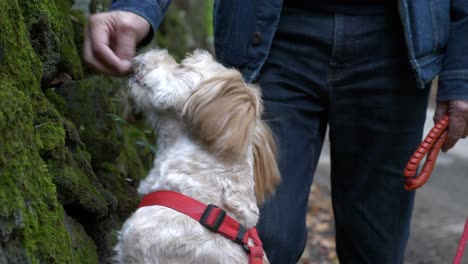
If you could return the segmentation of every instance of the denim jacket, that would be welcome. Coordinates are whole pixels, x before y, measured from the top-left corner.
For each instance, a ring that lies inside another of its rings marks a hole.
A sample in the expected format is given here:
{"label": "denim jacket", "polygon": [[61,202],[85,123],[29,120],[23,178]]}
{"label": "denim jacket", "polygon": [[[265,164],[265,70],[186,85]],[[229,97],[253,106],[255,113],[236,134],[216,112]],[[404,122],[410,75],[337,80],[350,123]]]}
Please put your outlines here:
{"label": "denim jacket", "polygon": [[[419,88],[424,88],[435,76],[439,75],[438,101],[453,100],[468,100],[468,0],[397,0],[400,19],[402,23],[409,56],[408,60],[415,74]],[[214,13],[214,30],[216,58],[227,66],[238,68],[242,73],[246,81],[254,82],[267,57],[280,16],[283,0],[215,0]],[[121,10],[133,12],[145,18],[156,31],[171,0],[113,0],[111,10]]]}

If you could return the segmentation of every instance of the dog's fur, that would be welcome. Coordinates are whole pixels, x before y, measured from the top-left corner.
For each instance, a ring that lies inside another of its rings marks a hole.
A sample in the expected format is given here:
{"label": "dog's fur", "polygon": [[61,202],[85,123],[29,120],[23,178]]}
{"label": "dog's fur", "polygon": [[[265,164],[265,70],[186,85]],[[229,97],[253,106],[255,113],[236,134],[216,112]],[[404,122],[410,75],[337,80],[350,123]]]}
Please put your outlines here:
{"label": "dog's fur", "polygon": [[[245,83],[238,71],[226,68],[215,61],[209,53],[199,50],[190,55],[179,64],[164,50],[154,50],[134,58],[135,77],[130,80],[130,93],[136,103],[148,117],[158,136],[158,152],[154,161],[154,167],[140,185],[138,190],[140,194],[144,195],[157,190],[172,190],[194,198],[206,204],[214,204],[223,209],[245,227],[249,229],[255,226],[259,218],[258,204],[262,203],[267,196],[273,193],[275,187],[279,182],[279,174],[275,158],[275,146],[269,129],[261,119],[263,109],[259,90],[255,87]],[[183,214],[162,206],[149,206],[138,209],[125,223],[120,233],[119,242],[116,247],[118,263],[154,263],[169,264],[173,263],[212,264],[219,263],[244,264],[248,263],[248,256],[241,246],[218,234],[213,233],[191,218]]]}

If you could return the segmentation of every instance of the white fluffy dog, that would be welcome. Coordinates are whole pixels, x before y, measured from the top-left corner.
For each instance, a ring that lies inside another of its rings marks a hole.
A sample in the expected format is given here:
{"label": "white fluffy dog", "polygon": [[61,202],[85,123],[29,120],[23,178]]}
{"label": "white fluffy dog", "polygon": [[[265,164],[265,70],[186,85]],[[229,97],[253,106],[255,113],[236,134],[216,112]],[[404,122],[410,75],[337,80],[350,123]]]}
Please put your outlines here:
{"label": "white fluffy dog", "polygon": [[[146,113],[158,136],[158,152],[154,161],[154,167],[140,185],[138,191],[143,195],[160,190],[169,190],[183,194],[206,204],[215,204],[247,229],[254,227],[260,218],[257,204],[261,204],[268,195],[272,194],[280,180],[275,158],[275,147],[270,131],[261,119],[262,103],[259,89],[244,82],[238,71],[226,68],[215,61],[209,53],[199,50],[190,55],[179,64],[164,50],[153,50],[134,58],[135,75],[130,81],[131,95],[139,107]],[[116,249],[118,263],[153,263],[170,264],[174,263],[211,264],[217,263],[244,264],[249,263],[249,256],[241,245],[211,231],[190,217],[167,207],[156,205],[139,208],[124,224]],[[269,263],[265,256],[263,263]]]}

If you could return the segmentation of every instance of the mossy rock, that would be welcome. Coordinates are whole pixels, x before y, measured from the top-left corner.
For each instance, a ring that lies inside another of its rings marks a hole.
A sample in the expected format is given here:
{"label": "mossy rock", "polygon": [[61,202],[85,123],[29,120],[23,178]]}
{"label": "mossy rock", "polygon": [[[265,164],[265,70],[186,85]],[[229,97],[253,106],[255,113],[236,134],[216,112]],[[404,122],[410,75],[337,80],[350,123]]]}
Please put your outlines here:
{"label": "mossy rock", "polygon": [[67,82],[60,86],[55,88],[55,92],[65,100],[67,108],[65,112],[65,116],[74,123],[79,132],[81,140],[86,144],[87,150],[92,156],[92,164],[96,165],[102,162],[111,161],[115,160],[119,155],[121,144],[117,137],[115,129],[115,124],[110,116],[113,112],[109,99],[110,92],[112,89],[112,81],[105,77],[96,76],[84,80]]}
{"label": "mossy rock", "polygon": [[[121,111],[121,103],[114,100],[122,86],[122,81],[100,76],[83,79],[83,70],[76,47],[82,42],[82,35],[75,34],[84,24],[84,18],[78,13],[69,11],[72,0],[38,0],[32,1],[0,0],[0,87],[0,194],[0,263],[110,263],[116,238],[116,232],[125,218],[132,213],[139,199],[134,188],[152,163],[151,150],[144,146],[136,146],[137,142],[154,136],[143,129],[118,121]],[[51,80],[61,80],[52,84]],[[69,75],[73,78],[62,78]]]}
{"label": "mossy rock", "polygon": [[[57,199],[56,187],[53,182],[53,177],[42,158],[40,153],[64,148],[65,133],[58,114],[41,93],[40,85],[43,65],[35,53],[30,43],[28,31],[16,0],[0,0],[0,45],[3,55],[0,64],[0,103],[3,107],[0,111],[0,199],[0,263],[78,263],[71,237],[64,224],[64,211]],[[95,254],[88,254],[84,263],[96,263]],[[40,131],[45,127],[47,131]]]}
{"label": "mossy rock", "polygon": [[70,17],[70,1],[58,0],[42,0],[40,1],[19,1],[21,9],[30,36],[30,41],[36,53],[43,63],[44,73],[42,77],[42,85],[46,86],[61,72],[66,72],[75,79],[81,79],[83,76],[83,69],[80,58],[77,52],[74,39],[74,32]]}
{"label": "mossy rock", "polygon": [[74,41],[78,54],[79,57],[82,58],[82,53],[84,38],[84,29],[87,23],[87,18],[83,12],[79,10],[71,10],[70,13],[70,18],[72,23],[74,34]]}
{"label": "mossy rock", "polygon": [[94,264],[99,262],[97,252],[97,248],[94,242],[87,234],[85,230],[82,225],[71,217],[64,213],[64,219],[65,227],[70,236],[72,249],[73,258],[75,262],[73,263],[88,264]]}
{"label": "mossy rock", "polygon": [[54,152],[58,148],[63,148],[65,145],[65,130],[64,130],[60,115],[50,102],[47,99],[42,92],[38,91],[30,94],[32,104],[34,109],[36,109],[35,113],[35,117],[33,123],[35,130],[35,132],[38,137],[38,147],[42,157],[47,156],[49,152]]}
{"label": "mossy rock", "polygon": [[68,212],[73,211],[75,212],[73,216],[80,214],[87,214],[94,218],[105,216],[109,213],[109,206],[116,203],[115,199],[101,186],[89,163],[90,158],[89,154],[79,149],[72,154],[70,150],[65,148],[55,152],[54,155],[47,161],[47,167],[52,176],[58,190],[58,197],[61,204],[65,206]]}
{"label": "mossy rock", "polygon": [[117,107],[123,103],[113,99],[123,92],[122,90],[125,85],[123,81],[101,76],[92,76],[84,80],[68,82],[54,89],[54,93],[62,97],[66,103],[66,108],[64,115],[73,122],[79,133],[81,141],[86,145],[86,151],[90,153],[92,158],[91,163],[94,168],[98,168],[101,163],[112,162],[116,162],[122,174],[136,182],[146,175],[147,169],[151,163],[147,162],[143,163],[142,160],[147,158],[149,153],[137,148],[136,142],[146,137],[142,129],[137,128],[130,125],[125,122],[124,118],[119,117],[119,112],[124,112]]}

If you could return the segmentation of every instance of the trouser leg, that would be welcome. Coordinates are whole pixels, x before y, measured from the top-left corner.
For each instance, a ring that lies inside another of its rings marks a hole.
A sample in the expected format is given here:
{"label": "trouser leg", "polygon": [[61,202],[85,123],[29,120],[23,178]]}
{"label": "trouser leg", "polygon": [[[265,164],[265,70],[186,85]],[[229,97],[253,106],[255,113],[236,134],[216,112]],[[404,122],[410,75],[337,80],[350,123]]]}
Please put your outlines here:
{"label": "trouser leg", "polygon": [[274,196],[262,206],[260,215],[259,230],[267,255],[272,264],[292,264],[297,262],[303,252],[307,239],[307,233],[305,220],[308,207],[308,198],[314,173],[320,153],[326,128],[327,112],[327,101],[323,89],[323,83],[331,50],[329,46],[324,45],[319,32],[310,31],[310,27],[319,23],[333,30],[333,19],[329,16],[314,16],[309,19],[286,12],[282,19],[268,59],[261,73],[258,81],[262,88],[265,105],[265,117],[274,133],[279,147],[279,166],[282,177],[282,182]]}
{"label": "trouser leg", "polygon": [[354,42],[336,37],[334,58],[329,73],[330,105],[330,132],[332,175],[332,197],[336,226],[337,252],[341,263],[397,264],[402,263],[409,232],[414,193],[404,190],[403,169],[410,156],[420,142],[425,119],[429,89],[417,89],[413,75],[408,64],[403,40],[397,27],[385,18],[338,16],[336,27],[337,32],[343,31],[342,37],[351,32]]}

